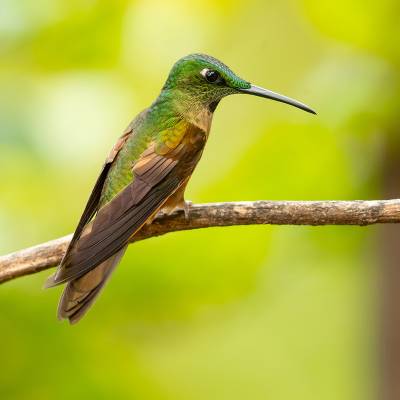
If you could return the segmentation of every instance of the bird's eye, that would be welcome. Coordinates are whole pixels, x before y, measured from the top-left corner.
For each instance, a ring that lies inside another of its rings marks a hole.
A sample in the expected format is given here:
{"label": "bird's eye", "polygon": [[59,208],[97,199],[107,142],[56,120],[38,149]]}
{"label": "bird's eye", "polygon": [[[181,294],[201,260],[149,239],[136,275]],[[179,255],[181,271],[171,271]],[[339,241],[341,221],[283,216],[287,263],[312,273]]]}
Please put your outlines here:
{"label": "bird's eye", "polygon": [[221,78],[219,72],[212,70],[208,69],[204,69],[201,71],[201,75],[210,83],[214,83],[218,82]]}

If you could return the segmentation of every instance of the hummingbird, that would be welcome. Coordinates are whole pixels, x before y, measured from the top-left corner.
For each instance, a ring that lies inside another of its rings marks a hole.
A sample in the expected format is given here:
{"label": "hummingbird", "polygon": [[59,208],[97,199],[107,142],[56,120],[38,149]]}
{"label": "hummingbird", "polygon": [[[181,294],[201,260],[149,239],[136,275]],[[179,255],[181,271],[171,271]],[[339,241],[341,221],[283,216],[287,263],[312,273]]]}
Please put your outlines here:
{"label": "hummingbird", "polygon": [[150,224],[158,212],[169,213],[177,209],[184,209],[186,218],[190,218],[190,203],[184,200],[184,190],[201,156],[208,138],[214,112],[221,99],[231,94],[249,94],[288,104],[310,113],[316,114],[310,107],[293,99],[254,85],[238,76],[227,66],[217,59],[205,54],[191,54],[180,59],[174,64],[160,93],[152,105],[136,116],[118,140],[107,157],[65,254],[55,273],[48,278],[46,287],[66,284],[58,306],[58,319],[68,319],[70,323],[76,323],[84,316],[122,258],[130,240],[145,224]]}

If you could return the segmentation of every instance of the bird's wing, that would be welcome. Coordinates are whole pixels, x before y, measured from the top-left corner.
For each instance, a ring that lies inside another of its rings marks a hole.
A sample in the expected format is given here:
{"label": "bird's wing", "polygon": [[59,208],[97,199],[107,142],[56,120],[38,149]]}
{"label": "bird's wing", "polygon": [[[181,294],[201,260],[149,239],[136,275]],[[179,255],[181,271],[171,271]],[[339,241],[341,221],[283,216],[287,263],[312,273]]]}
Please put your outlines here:
{"label": "bird's wing", "polygon": [[67,318],[71,324],[78,322],[83,317],[97,297],[122,257],[127,247],[127,245],[103,262],[79,278],[71,280],[67,283],[60,300],[58,308],[58,318],[63,319]]}
{"label": "bird's wing", "polygon": [[91,193],[73,236],[66,252],[67,254],[81,235],[83,230],[93,217],[99,208],[100,201],[103,188],[110,169],[117,155],[133,132],[132,127],[129,127],[114,145],[103,166],[100,174]]}
{"label": "bird's wing", "polygon": [[206,139],[204,132],[191,125],[182,140],[172,149],[165,145],[155,142],[151,143],[138,159],[133,168],[134,181],[129,184],[108,203],[98,211],[92,222],[86,225],[65,256],[59,269],[50,284],[52,286],[81,277],[119,251],[126,245],[130,237],[142,227],[162,206],[168,199],[186,180],[193,170],[201,155]]}

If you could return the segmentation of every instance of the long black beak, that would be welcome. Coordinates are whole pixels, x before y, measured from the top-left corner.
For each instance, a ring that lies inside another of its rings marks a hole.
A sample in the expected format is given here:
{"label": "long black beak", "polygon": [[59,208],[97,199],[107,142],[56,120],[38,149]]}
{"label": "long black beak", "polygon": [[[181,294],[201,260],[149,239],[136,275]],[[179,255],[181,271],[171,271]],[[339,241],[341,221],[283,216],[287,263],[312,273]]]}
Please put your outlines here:
{"label": "long black beak", "polygon": [[280,102],[288,104],[313,114],[317,113],[312,109],[306,105],[300,102],[275,92],[253,85],[251,87],[247,89],[239,89],[240,92],[243,93],[261,97],[271,99]]}

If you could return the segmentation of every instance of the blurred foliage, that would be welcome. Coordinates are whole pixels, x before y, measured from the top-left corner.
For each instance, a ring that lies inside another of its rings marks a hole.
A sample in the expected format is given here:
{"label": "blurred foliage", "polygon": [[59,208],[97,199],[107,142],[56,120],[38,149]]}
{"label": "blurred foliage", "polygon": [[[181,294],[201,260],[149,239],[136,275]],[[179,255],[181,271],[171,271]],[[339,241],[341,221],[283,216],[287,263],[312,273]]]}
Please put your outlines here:
{"label": "blurred foliage", "polygon": [[[216,113],[208,146],[189,186],[187,197],[195,202],[261,199],[351,199],[380,197],[382,153],[388,140],[397,140],[400,52],[398,19],[400,4],[397,0],[320,2],[315,0],[268,2],[261,0],[166,1],[156,0],[2,0],[0,15],[0,171],[0,253],[7,253],[73,231],[106,153],[132,117],[155,98],[172,64],[184,54],[201,51],[220,58],[246,79],[302,100],[318,110],[317,118],[280,104],[236,95],[223,101]],[[376,391],[375,351],[376,267],[378,263],[375,228],[341,227],[239,227],[172,234],[133,245],[92,311],[74,328],[56,321],[55,308],[61,289],[41,291],[47,272],[9,282],[0,289],[0,322],[1,354],[0,395],[2,399],[254,399],[369,399]]]}

